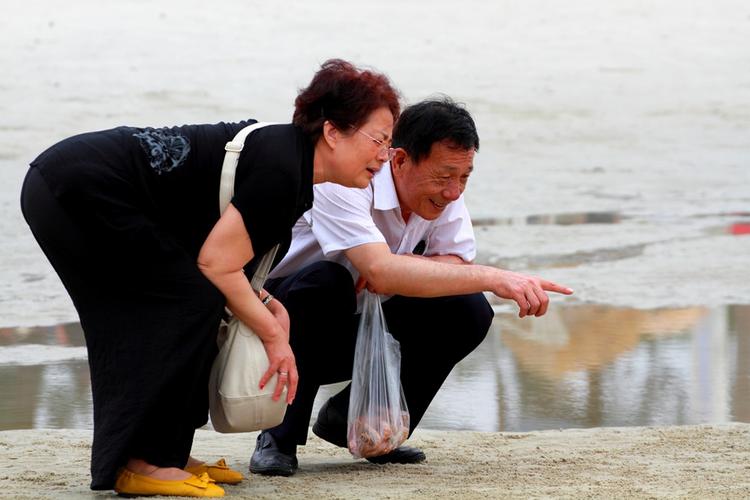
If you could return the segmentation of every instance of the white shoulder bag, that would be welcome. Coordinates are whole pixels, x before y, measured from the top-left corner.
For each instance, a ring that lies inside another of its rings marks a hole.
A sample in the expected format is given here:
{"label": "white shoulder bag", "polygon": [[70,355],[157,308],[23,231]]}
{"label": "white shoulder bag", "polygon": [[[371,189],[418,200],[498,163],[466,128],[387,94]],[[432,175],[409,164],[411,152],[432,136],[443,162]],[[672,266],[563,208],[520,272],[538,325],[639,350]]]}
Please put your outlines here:
{"label": "white shoulder bag", "polygon": [[[233,315],[218,337],[219,352],[213,364],[210,376],[209,387],[210,417],[215,430],[224,433],[248,432],[274,427],[282,422],[286,409],[286,387],[277,402],[271,398],[279,375],[275,374],[261,390],[258,383],[270,365],[261,339],[246,325]],[[220,188],[220,209],[223,214],[233,197],[236,166],[246,138],[249,133],[271,123],[257,123],[242,129],[225,148],[226,152],[222,168]],[[262,289],[278,248],[277,244],[261,260],[251,281],[251,286],[256,293]]]}

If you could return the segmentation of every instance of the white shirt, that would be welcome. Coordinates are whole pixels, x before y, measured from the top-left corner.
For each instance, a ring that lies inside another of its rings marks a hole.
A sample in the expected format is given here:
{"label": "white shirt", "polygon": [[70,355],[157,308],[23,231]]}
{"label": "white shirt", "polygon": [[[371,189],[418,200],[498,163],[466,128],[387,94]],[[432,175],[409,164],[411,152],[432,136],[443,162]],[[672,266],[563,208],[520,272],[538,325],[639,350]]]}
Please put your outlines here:
{"label": "white shirt", "polygon": [[429,221],[412,212],[407,224],[403,219],[389,163],[386,163],[366,189],[348,188],[332,183],[315,184],[313,208],[303,214],[294,226],[291,245],[288,253],[270,274],[271,278],[287,276],[310,264],[322,260],[334,261],[344,266],[352,273],[354,280],[358,279],[358,273],[343,252],[363,244],[381,242],[386,243],[394,254],[410,254],[421,240],[427,243],[423,255],[455,255],[468,262],[472,261],[476,254],[474,233],[469,214],[462,197],[448,205],[437,219]]}

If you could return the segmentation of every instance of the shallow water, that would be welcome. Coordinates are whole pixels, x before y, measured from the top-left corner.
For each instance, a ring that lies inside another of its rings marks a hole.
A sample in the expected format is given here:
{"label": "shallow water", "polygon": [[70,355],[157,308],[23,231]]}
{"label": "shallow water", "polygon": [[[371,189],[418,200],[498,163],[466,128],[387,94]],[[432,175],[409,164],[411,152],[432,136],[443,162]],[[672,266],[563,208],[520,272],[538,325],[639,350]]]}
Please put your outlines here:
{"label": "shallow water", "polygon": [[[750,422],[750,306],[642,310],[596,306],[553,307],[543,318],[519,319],[507,314],[498,314],[484,343],[454,369],[422,421],[423,428],[495,431],[519,431],[579,427],[690,424],[735,421]],[[0,429],[39,428],[92,428],[90,384],[81,328],[77,323],[45,328],[0,330]],[[336,389],[328,386],[320,392],[315,409]]]}
{"label": "shallow water", "polygon": [[485,343],[453,372],[424,419],[424,426],[434,428],[504,430],[750,420],[747,409],[750,282],[750,100],[750,4],[744,0],[662,1],[633,0],[550,2],[546,0],[467,0],[457,10],[455,2],[292,1],[285,10],[275,4],[227,0],[224,9],[208,9],[200,2],[165,0],[157,5],[140,1],[101,2],[80,0],[61,9],[51,0],[15,4],[0,20],[0,207],[0,428],[91,427],[91,401],[85,351],[75,309],[20,215],[18,196],[27,164],[50,144],[75,133],[121,125],[167,125],[256,118],[287,122],[295,93],[327,57],[343,57],[388,72],[408,103],[442,91],[467,105],[475,118],[482,142],[465,198],[477,225],[478,263],[537,274],[577,290],[573,298],[555,298],[550,313],[542,319],[514,320],[512,303],[493,302],[498,315]]}
{"label": "shallow water", "polygon": [[456,368],[422,422],[427,428],[518,431],[577,427],[671,425],[736,421],[750,422],[750,306],[727,306],[708,309],[699,307],[650,310],[624,309],[599,306],[554,308],[543,318],[521,319],[507,315],[497,316],[486,342]]}

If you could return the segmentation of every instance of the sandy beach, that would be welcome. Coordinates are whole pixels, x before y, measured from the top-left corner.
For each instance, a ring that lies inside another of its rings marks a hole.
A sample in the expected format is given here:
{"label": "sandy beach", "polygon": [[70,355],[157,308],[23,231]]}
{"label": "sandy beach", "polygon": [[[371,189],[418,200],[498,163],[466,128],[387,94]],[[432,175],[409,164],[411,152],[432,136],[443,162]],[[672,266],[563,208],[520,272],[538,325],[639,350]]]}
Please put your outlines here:
{"label": "sandy beach", "polygon": [[[706,498],[742,499],[750,497],[750,424],[723,424],[716,425],[639,428],[610,428],[509,433],[417,431],[409,443],[423,448],[428,458],[424,464],[379,466],[352,459],[346,450],[337,448],[313,436],[299,452],[300,470],[291,478],[271,478],[251,475],[238,485],[225,487],[231,498],[274,499],[325,499],[548,498]],[[88,489],[88,469],[90,432],[79,430],[0,431],[0,460],[4,465],[0,478],[0,497],[18,499],[98,498],[115,496],[110,492],[93,492]],[[231,466],[244,471],[256,434],[224,435],[202,430],[196,436],[194,455],[207,460],[225,457]]]}
{"label": "sandy beach", "polygon": [[[67,344],[50,354],[12,328],[57,325],[78,321],[71,301],[30,234],[17,204],[27,164],[48,145],[75,133],[121,125],[157,125],[243,120],[288,121],[295,92],[325,58],[342,57],[386,71],[397,82],[407,104],[442,91],[465,103],[474,115],[483,141],[466,200],[477,223],[478,262],[543,276],[575,288],[575,297],[553,300],[554,312],[532,326],[498,322],[491,349],[476,357],[483,367],[472,392],[457,382],[470,377],[461,370],[433,404],[435,414],[447,414],[445,400],[461,407],[455,425],[524,430],[588,425],[625,425],[634,414],[641,424],[716,422],[704,425],[549,430],[524,433],[418,430],[410,443],[426,450],[425,465],[376,467],[314,437],[299,451],[300,471],[291,478],[251,477],[226,491],[233,498],[427,498],[750,498],[750,424],[730,421],[748,418],[750,326],[750,236],[743,232],[750,222],[748,135],[750,131],[750,5],[743,0],[570,2],[529,1],[405,2],[292,2],[284,4],[233,1],[215,9],[196,1],[74,1],[63,8],[50,0],[16,3],[0,21],[0,331],[10,340],[0,347],[0,368],[5,368],[1,399],[34,409],[19,411],[18,426],[52,427],[64,403],[86,404],[86,376],[81,344]],[[113,492],[90,492],[88,414],[72,413],[58,426],[77,429],[0,430],[0,498],[113,498]],[[194,456],[209,460],[225,457],[234,467],[245,471],[256,434],[228,436],[201,429],[196,436]],[[512,304],[493,303],[500,314],[514,313]],[[596,307],[631,308],[606,315]],[[674,355],[678,341],[689,347]],[[574,312],[561,306],[586,306]]]}

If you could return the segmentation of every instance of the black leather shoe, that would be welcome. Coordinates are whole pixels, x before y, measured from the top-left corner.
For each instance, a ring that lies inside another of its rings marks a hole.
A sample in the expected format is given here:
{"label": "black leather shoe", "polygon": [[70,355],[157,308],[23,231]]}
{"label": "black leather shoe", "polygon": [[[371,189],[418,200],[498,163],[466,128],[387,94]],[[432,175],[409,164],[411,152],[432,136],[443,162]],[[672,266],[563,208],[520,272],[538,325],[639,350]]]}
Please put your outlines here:
{"label": "black leather shoe", "polygon": [[[316,421],[312,429],[314,434],[326,441],[340,447],[348,448],[347,437],[347,418],[331,405],[329,400],[321,407]],[[394,463],[401,464],[409,464],[422,462],[426,459],[426,455],[418,448],[403,446],[397,448],[389,453],[380,456],[367,458],[371,463],[380,464]]]}
{"label": "black leather shoe", "polygon": [[348,448],[347,437],[347,417],[341,413],[330,404],[330,399],[320,409],[315,423],[312,429],[313,433],[324,440],[339,447]]}
{"label": "black leather shoe", "polygon": [[261,432],[257,439],[256,448],[251,458],[249,468],[250,472],[257,474],[276,476],[290,476],[294,474],[298,467],[298,462],[294,453],[290,454],[286,454],[280,451],[275,439],[269,432]]}
{"label": "black leather shoe", "polygon": [[406,446],[400,446],[389,453],[374,457],[367,458],[371,463],[380,464],[396,463],[397,464],[413,464],[422,462],[426,460],[426,455],[420,449]]}

